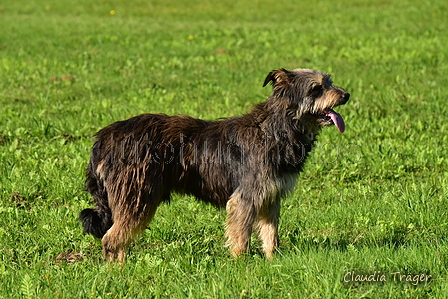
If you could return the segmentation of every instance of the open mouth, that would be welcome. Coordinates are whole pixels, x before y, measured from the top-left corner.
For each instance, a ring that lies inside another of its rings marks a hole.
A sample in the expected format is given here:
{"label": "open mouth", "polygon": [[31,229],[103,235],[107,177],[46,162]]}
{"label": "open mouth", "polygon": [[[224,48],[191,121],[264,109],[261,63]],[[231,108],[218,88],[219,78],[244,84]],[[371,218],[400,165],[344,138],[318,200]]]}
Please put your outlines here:
{"label": "open mouth", "polygon": [[338,129],[341,134],[345,131],[345,123],[341,115],[333,110],[331,109],[327,109],[325,110],[324,110],[322,115],[319,115],[319,118],[323,119],[324,122],[328,125],[332,125],[334,124]]}

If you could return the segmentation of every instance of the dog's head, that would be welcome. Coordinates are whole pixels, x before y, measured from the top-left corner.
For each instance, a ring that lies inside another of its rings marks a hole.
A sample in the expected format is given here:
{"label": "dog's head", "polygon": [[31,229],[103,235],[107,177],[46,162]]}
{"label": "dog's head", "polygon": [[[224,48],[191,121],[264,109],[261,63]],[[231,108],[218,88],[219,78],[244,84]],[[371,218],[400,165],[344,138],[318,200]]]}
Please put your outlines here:
{"label": "dog's head", "polygon": [[289,115],[306,122],[311,122],[321,126],[337,125],[339,132],[343,133],[345,129],[345,124],[342,116],[333,110],[334,107],[345,104],[349,100],[350,94],[345,91],[341,88],[333,85],[329,75],[320,71],[308,69],[296,69],[292,70],[282,69],[277,69],[270,72],[266,78],[263,87],[272,82],[273,88],[273,93],[271,97],[275,101],[281,101],[275,104],[282,106]]}

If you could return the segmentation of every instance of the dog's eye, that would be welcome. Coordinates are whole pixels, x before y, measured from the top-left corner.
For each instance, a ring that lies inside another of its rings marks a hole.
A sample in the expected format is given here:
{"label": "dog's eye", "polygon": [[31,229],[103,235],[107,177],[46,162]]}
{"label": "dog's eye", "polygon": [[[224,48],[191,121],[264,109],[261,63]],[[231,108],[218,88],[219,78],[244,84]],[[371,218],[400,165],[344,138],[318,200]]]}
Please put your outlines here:
{"label": "dog's eye", "polygon": [[317,85],[310,89],[310,90],[308,94],[310,96],[315,98],[320,96],[323,92],[323,89],[321,85]]}

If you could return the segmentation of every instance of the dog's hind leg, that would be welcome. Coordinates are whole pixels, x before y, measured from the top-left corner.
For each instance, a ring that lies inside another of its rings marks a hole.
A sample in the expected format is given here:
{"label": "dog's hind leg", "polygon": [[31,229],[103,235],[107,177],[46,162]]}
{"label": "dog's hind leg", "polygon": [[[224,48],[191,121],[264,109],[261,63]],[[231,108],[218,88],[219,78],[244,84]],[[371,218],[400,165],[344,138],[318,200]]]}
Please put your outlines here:
{"label": "dog's hind leg", "polygon": [[259,237],[263,244],[263,251],[267,259],[271,259],[274,251],[278,246],[279,241],[278,232],[278,224],[280,212],[280,201],[281,200],[277,199],[267,204],[261,208],[258,217],[258,223],[257,227],[259,232]]}
{"label": "dog's hind leg", "polygon": [[[139,234],[145,230],[152,219],[160,202],[160,198],[151,198],[150,200],[149,195],[139,200],[134,199],[125,201],[126,204],[115,206],[113,210],[113,225],[106,233],[102,239],[103,251],[105,260],[112,262],[116,260],[120,263],[124,263],[127,248],[130,242]],[[132,202],[136,202],[135,206],[128,206]]]}
{"label": "dog's hind leg", "polygon": [[226,235],[228,239],[226,245],[230,247],[230,252],[235,257],[248,250],[248,242],[252,233],[253,225],[256,218],[256,208],[251,198],[243,198],[241,194],[237,189],[232,195],[226,206],[227,212],[226,231]]}

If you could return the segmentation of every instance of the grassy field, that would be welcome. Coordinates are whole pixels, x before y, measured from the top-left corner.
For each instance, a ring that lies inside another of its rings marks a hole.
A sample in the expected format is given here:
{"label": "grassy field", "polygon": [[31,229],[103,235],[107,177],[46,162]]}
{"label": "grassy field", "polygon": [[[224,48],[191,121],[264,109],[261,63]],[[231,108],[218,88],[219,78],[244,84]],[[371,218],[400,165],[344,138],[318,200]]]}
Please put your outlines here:
{"label": "grassy field", "polygon": [[[0,298],[393,298],[446,298],[448,291],[448,177],[447,173],[448,101],[448,2],[444,0],[269,1],[172,1],[15,0],[0,2],[0,195]],[[346,119],[347,131],[340,135],[335,127],[325,128],[293,194],[283,201],[279,252],[273,261],[265,261],[254,238],[251,253],[233,260],[224,247],[223,225],[225,213],[184,196],[175,196],[170,205],[161,206],[151,226],[132,246],[125,266],[114,266],[102,262],[101,243],[89,235],[83,235],[77,216],[81,209],[91,206],[91,198],[82,188],[94,132],[107,124],[145,112],[181,113],[207,119],[241,114],[270,95],[270,87],[261,87],[267,72],[278,67],[293,68],[302,67],[319,69],[331,73],[335,84],[343,87],[353,95],[347,105],[337,109]],[[358,275],[386,281],[356,282]]]}

